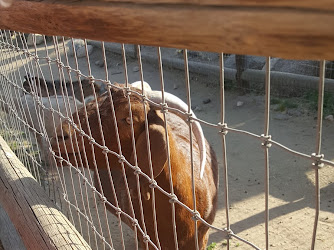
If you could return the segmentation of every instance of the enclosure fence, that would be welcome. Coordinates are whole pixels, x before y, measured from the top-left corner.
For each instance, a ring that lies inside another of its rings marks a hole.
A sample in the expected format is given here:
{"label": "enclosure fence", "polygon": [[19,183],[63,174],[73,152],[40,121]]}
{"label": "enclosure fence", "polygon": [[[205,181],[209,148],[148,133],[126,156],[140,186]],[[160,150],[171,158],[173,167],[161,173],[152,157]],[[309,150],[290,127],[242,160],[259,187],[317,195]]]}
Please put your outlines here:
{"label": "enclosure fence", "polygon": [[[156,62],[160,81],[158,91],[152,91],[145,83],[145,66],[142,61],[141,45],[135,45],[139,79],[136,85],[130,81],[126,47],[120,44],[121,55],[116,63],[108,59],[104,41],[99,42],[101,72],[93,72],[91,54],[92,47],[88,41],[60,36],[45,36],[0,29],[1,135],[54,203],[70,220],[92,249],[124,249],[128,248],[161,249],[171,246],[176,249],[206,249],[208,228],[219,233],[226,241],[227,250],[231,247],[231,238],[235,239],[254,249],[270,249],[269,185],[270,165],[270,148],[275,147],[295,156],[308,160],[314,170],[315,182],[315,210],[313,234],[310,240],[311,249],[315,249],[320,208],[320,194],[319,177],[322,167],[334,167],[334,161],[325,158],[321,150],[326,60],[319,61],[318,106],[316,133],[316,141],[313,155],[300,152],[284,145],[270,135],[271,57],[266,57],[265,76],[264,130],[261,135],[229,126],[226,116],[224,66],[224,53],[219,54],[220,121],[216,123],[198,118],[193,111],[188,55],[188,49],[183,50],[185,101],[182,105],[173,106],[168,100],[170,94],[165,91],[164,62],[160,46],[156,48]],[[228,159],[226,133],[239,134],[253,139],[262,146],[264,155],[264,224],[265,246],[257,246],[253,241],[234,233],[231,227]],[[205,209],[216,212],[217,174],[214,170],[214,154],[203,140],[205,151],[201,151],[199,131],[202,127],[214,129],[221,138],[222,151],[215,153],[223,158],[218,168],[222,177],[223,194],[225,213],[225,224],[220,226],[213,225],[213,218],[201,212],[202,184],[206,183],[212,204]],[[187,173],[183,184],[173,172],[175,162],[171,140],[172,113],[183,120],[183,127],[187,126],[185,136],[188,140]],[[149,110],[152,106],[159,112],[166,142],[166,185],[161,185],[161,180],[156,174],[155,165],[156,149],[152,145],[151,118]],[[141,151],[138,144],[136,108],[133,99],[138,100],[144,116],[142,126],[145,132],[144,145],[147,151],[147,167],[143,170]],[[184,211],[191,221],[191,245],[184,245],[182,232],[177,212]],[[161,208],[157,201],[162,196],[169,202],[168,215],[171,232],[161,230]],[[126,157],[127,150],[122,143],[124,139],[121,128],[124,124],[128,124],[127,134],[130,144],[131,159]],[[112,82],[115,77],[111,72],[112,67],[122,67],[124,85]],[[182,184],[191,191],[186,202],[173,191]],[[115,127],[113,147],[109,147],[110,132],[105,125],[107,121]],[[124,98],[122,111],[116,97],[119,90]],[[205,161],[204,177],[200,177],[203,156]],[[130,115],[119,121],[119,113],[124,111]],[[147,209],[144,204],[149,203],[152,211],[148,220]],[[121,166],[118,171],[113,170],[115,161]],[[128,233],[127,226],[134,230]],[[104,113],[107,107],[110,113]],[[111,217],[109,211],[116,216]],[[148,183],[148,188],[142,183]]]}

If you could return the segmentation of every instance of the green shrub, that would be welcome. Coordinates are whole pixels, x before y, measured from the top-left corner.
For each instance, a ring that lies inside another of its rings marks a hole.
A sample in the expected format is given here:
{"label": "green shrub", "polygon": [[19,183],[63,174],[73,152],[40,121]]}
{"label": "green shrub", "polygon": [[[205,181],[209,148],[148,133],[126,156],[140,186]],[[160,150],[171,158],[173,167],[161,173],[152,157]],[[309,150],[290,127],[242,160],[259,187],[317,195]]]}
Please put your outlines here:
{"label": "green shrub", "polygon": [[[331,114],[334,114],[334,97],[333,93],[324,91],[323,108],[323,113],[324,117]],[[304,96],[304,98],[309,105],[310,109],[314,111],[317,111],[318,109],[318,91],[314,90],[310,90],[312,91],[308,91]]]}
{"label": "green shrub", "polygon": [[215,249],[215,248],[217,244],[216,242],[212,242],[207,248],[207,250],[211,250]]}

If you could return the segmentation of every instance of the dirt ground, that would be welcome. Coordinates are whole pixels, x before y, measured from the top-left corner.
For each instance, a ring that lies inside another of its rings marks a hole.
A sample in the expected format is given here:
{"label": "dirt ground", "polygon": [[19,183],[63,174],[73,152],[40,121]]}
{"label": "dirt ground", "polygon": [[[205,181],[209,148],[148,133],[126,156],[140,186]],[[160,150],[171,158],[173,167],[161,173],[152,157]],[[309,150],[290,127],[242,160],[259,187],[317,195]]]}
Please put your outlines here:
{"label": "dirt ground", "polygon": [[[314,216],[315,197],[314,176],[310,161],[294,156],[274,146],[270,150],[270,196],[269,205],[270,211],[269,238],[271,249],[309,249],[311,244]],[[230,132],[227,136],[227,154],[229,187],[230,217],[231,229],[240,236],[250,241],[261,248],[265,248],[264,221],[264,151],[259,140]],[[270,133],[273,139],[292,149],[309,155],[315,151],[316,114],[309,113],[300,107],[303,114],[299,116],[292,116],[287,119],[279,119],[280,112],[272,111],[270,122]],[[232,92],[226,92],[226,122],[230,127],[248,131],[257,134],[262,134],[264,130],[264,97],[254,95],[240,96]],[[316,249],[334,249],[334,241],[332,237],[334,230],[334,167],[326,166],[320,170],[321,206],[316,245]],[[219,79],[213,79],[209,76],[191,74],[191,88],[192,106],[197,108],[196,115],[203,120],[213,123],[219,122],[220,114],[219,85]],[[218,227],[226,227],[222,166],[222,153],[221,140],[217,130],[203,125],[205,136],[214,148],[219,161],[220,171],[219,205],[214,225]],[[165,68],[164,75],[166,91],[175,94],[185,100],[186,95],[183,72]],[[324,121],[323,132],[322,151],[327,159],[334,160],[334,122]],[[159,73],[157,66],[144,64],[144,79],[151,84],[153,89],[160,89]],[[211,230],[210,234],[209,243],[216,242],[216,249],[225,249],[225,242],[221,233]],[[128,61],[130,82],[137,80],[138,74],[132,70],[137,65],[136,61]],[[231,248],[248,249],[246,244],[232,239]],[[121,73],[110,76],[112,80],[121,82],[125,79]],[[210,98],[211,102],[203,105],[204,100]],[[237,107],[237,101],[242,101],[244,105]]]}
{"label": "dirt ground", "polygon": [[[269,151],[270,156],[269,239],[271,249],[310,249],[315,211],[315,200],[314,171],[311,166],[311,161],[290,154],[272,145]],[[245,135],[229,132],[226,137],[227,147],[230,225],[233,232],[263,249],[265,248],[264,199],[264,151],[261,145],[261,141]],[[272,139],[292,149],[309,155],[315,151],[316,133],[316,114],[306,111],[300,106],[301,114],[280,119],[280,113],[272,110],[270,121],[270,132]],[[241,96],[234,92],[226,91],[226,122],[229,127],[247,131],[260,135],[264,130],[264,96],[252,94]],[[196,114],[199,118],[212,123],[218,123],[220,118],[219,79],[214,77],[199,75],[192,73],[190,77],[192,105]],[[321,206],[316,243],[316,249],[334,249],[334,167],[325,166],[320,170]],[[213,225],[222,228],[226,227],[221,138],[217,130],[202,124],[205,136],[213,147],[217,155],[219,163],[219,197],[217,214]],[[184,81],[184,73],[178,70],[164,68],[165,90],[185,100],[186,92]],[[334,160],[334,122],[324,121],[323,130],[322,152],[328,160]],[[120,55],[108,53],[109,69],[108,69],[110,81],[124,82],[124,71]],[[145,63],[143,67],[145,80],[156,90],[160,89],[159,66]],[[92,75],[96,78],[105,78],[104,69],[94,64],[101,59],[101,53],[95,50],[90,56]],[[118,221],[109,214],[108,215],[112,238],[115,249],[121,249]],[[210,230],[209,244],[216,243],[215,249],[226,249],[226,242],[222,233]],[[129,82],[140,80],[136,61],[129,58],[128,63]],[[130,229],[125,229],[124,236],[127,249],[134,249],[133,234]],[[253,249],[236,239],[231,239],[231,249]],[[79,63],[80,69],[84,74],[88,74],[85,59],[80,59]],[[101,221],[105,224],[102,205],[98,202],[99,209],[102,213]],[[47,73],[47,64],[41,60],[42,69]],[[94,198],[90,195],[90,203],[94,210]],[[70,176],[67,172],[66,182],[70,183]],[[237,107],[237,101],[242,101],[243,105]],[[206,104],[202,102],[209,98],[210,102]],[[88,228],[83,223],[82,228]],[[105,230],[105,225],[100,225]],[[21,66],[20,72],[24,72]]]}

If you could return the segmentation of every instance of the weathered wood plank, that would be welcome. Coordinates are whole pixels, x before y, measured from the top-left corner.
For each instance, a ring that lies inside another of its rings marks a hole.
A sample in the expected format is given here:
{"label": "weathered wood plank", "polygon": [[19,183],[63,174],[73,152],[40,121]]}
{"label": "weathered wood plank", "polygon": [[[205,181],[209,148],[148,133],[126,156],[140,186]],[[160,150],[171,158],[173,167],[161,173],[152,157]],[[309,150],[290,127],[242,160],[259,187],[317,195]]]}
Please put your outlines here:
{"label": "weathered wood plank", "polygon": [[0,139],[0,203],[7,213],[14,225],[24,244],[27,249],[91,249],[73,226],[62,213],[58,211],[42,189],[30,173],[24,166],[10,149],[1,136]]}
{"label": "weathered wood plank", "polygon": [[[306,0],[301,1],[295,0],[261,0],[263,1],[255,0],[94,0],[96,1],[88,0],[73,1],[65,0],[44,0],[44,2],[57,3],[72,4],[75,2],[76,4],[85,5],[93,3],[123,3],[146,4],[167,4],[190,5],[210,6],[233,7],[254,7],[261,8],[265,7],[286,8],[291,8],[315,10],[334,10],[334,2],[330,0],[318,0],[320,1]],[[40,2],[40,0],[27,0],[30,1]]]}
{"label": "weathered wood plank", "polygon": [[[2,244],[5,250],[6,249],[25,250],[26,249],[14,226],[10,220],[5,210],[2,207],[0,203],[0,245],[2,242]],[[0,248],[1,250],[1,245]]]}
{"label": "weathered wood plank", "polygon": [[180,6],[135,5],[131,4],[77,5],[52,4],[40,2],[17,1],[10,8],[0,10],[0,29],[10,29],[30,33],[42,33],[48,35],[58,35],[114,42],[160,46],[207,51],[266,56],[273,56],[294,59],[325,59],[330,60],[334,59],[334,34],[332,25],[334,21],[334,12],[313,12],[296,9],[283,10],[268,8],[263,9]]}

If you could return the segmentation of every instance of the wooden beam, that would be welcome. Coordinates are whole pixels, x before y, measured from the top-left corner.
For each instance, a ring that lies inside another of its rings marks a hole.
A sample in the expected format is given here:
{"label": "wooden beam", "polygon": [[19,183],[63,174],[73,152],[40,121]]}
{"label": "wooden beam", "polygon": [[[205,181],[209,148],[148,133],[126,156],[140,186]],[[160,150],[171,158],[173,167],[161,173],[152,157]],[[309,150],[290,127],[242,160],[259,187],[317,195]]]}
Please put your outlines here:
{"label": "wooden beam", "polygon": [[[22,250],[26,250],[26,249],[12,222],[11,221],[6,212],[2,207],[0,202],[0,250],[1,249],[11,249]],[[3,248],[1,248],[2,244]]]}
{"label": "wooden beam", "polygon": [[60,1],[56,4],[43,2],[17,1],[9,8],[0,10],[0,28],[15,30],[28,33],[40,33],[48,35],[59,35],[105,41],[179,48],[186,48],[194,50],[278,57],[293,59],[334,59],[334,34],[332,25],[334,21],[334,11],[329,8],[328,11],[311,10],[301,8],[247,7],[242,6],[228,7],[216,7],[192,5],[183,5],[111,3],[106,1],[101,1],[94,3],[84,1],[64,4]]}
{"label": "wooden beam", "polygon": [[[265,7],[284,8],[306,9],[311,10],[322,10],[326,11],[330,10],[334,10],[334,2],[331,0],[318,0],[320,1],[308,0],[299,1],[297,0],[261,0],[263,1],[255,0],[93,0],[81,0],[76,2],[76,4],[84,5],[95,2],[96,3],[122,3],[145,4],[166,4],[189,5],[207,6],[226,7],[257,7],[261,8]],[[54,3],[73,4],[75,1],[63,0],[44,0],[45,2]],[[40,2],[40,0],[28,0],[31,1]]]}
{"label": "wooden beam", "polygon": [[14,225],[26,248],[27,249],[90,249],[87,243],[67,219],[54,205],[47,196],[45,192],[26,168],[15,155],[0,135],[0,201],[1,205],[5,210]]}

